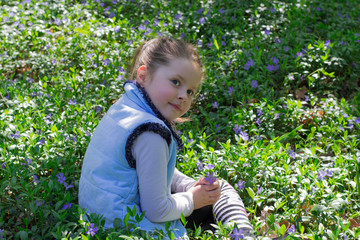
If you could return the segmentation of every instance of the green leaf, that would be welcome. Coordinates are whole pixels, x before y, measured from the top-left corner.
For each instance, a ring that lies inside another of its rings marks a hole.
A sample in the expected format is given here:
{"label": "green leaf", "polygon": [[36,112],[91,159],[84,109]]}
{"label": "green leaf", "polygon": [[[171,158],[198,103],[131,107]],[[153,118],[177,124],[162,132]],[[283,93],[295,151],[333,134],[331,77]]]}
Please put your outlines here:
{"label": "green leaf", "polygon": [[217,49],[218,50],[219,50],[219,46],[216,39],[214,39],[214,44]]}
{"label": "green leaf", "polygon": [[286,230],[286,226],[287,225],[283,224],[280,229],[280,234],[283,236],[285,233]]}
{"label": "green leaf", "polygon": [[51,132],[58,132],[58,128],[57,128],[56,124],[54,124],[51,129]]}
{"label": "green leaf", "polygon": [[74,31],[85,35],[89,34],[90,32],[86,30],[79,28],[75,28]]}
{"label": "green leaf", "polygon": [[255,194],[253,190],[250,188],[246,188],[247,191],[249,195],[253,200],[255,195]]}
{"label": "green leaf", "polygon": [[20,231],[17,235],[18,235],[18,238],[19,236],[21,240],[27,240],[28,238],[28,233],[24,231]]}
{"label": "green leaf", "polygon": [[279,203],[277,201],[275,204],[276,209],[278,210],[283,206],[285,205],[287,201],[285,200]]}
{"label": "green leaf", "polygon": [[84,240],[88,240],[88,237],[83,234],[81,234],[82,239]]}

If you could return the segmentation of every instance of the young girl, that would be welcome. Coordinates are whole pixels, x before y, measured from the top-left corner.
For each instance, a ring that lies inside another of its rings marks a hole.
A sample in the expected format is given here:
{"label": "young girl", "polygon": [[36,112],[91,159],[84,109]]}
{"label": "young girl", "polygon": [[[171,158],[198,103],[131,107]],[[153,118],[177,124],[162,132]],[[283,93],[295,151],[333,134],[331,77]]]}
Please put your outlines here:
{"label": "young girl", "polygon": [[131,67],[128,71],[130,78],[134,80],[125,82],[124,86],[126,93],[110,108],[97,127],[85,154],[79,186],[79,205],[90,213],[96,213],[105,217],[105,228],[113,227],[114,218],[124,219],[128,206],[131,210],[135,206],[139,215],[144,211],[145,217],[140,223],[140,228],[149,231],[161,230],[165,231],[165,223],[170,222],[170,228],[176,237],[186,237],[186,231],[180,220],[181,214],[188,218],[188,228],[198,224],[207,229],[213,222],[220,221],[224,224],[235,222],[239,229],[244,230],[244,236],[253,228],[248,220],[244,206],[236,191],[225,181],[216,181],[210,185],[203,177],[197,181],[181,173],[175,168],[176,162],[176,150],[182,148],[181,140],[173,127],[174,121],[186,113],[189,109],[193,98],[203,78],[202,65],[200,58],[194,46],[183,41],[167,38],[156,38],[140,46],[135,53]]}

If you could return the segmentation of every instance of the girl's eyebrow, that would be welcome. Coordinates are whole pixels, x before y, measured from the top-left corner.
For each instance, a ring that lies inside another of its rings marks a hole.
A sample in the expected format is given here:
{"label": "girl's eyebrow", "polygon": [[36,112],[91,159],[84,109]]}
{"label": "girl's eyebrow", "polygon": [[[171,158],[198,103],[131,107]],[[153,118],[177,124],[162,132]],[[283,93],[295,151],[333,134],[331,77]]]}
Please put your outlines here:
{"label": "girl's eyebrow", "polygon": [[180,74],[176,74],[175,77],[180,78],[183,82],[185,80]]}

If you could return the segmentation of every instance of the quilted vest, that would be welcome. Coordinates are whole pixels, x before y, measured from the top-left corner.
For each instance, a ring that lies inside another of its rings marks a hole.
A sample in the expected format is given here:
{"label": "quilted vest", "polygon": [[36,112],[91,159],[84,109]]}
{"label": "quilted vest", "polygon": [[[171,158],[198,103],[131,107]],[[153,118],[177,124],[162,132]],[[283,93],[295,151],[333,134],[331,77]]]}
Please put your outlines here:
{"label": "quilted vest", "polygon": [[[113,222],[115,218],[120,218],[122,221],[127,213],[127,206],[131,209],[135,206],[139,215],[141,214],[138,180],[136,169],[136,162],[131,152],[131,147],[133,143],[140,134],[146,131],[151,131],[159,134],[167,141],[169,148],[169,160],[167,168],[167,184],[168,194],[171,194],[171,182],[175,168],[176,160],[176,148],[181,146],[181,141],[169,122],[165,119],[153,104],[145,91],[138,83],[132,81],[128,81],[124,83],[125,93],[117,102],[110,107],[108,111],[99,123],[94,132],[85,154],[79,185],[79,201],[80,207],[87,210],[87,213],[96,213],[105,217],[105,228],[109,228],[113,227]],[[162,230],[166,233],[165,228],[165,223],[152,223],[145,216],[137,227],[147,231]],[[186,237],[186,230],[178,219],[171,222],[170,228],[176,237]]]}

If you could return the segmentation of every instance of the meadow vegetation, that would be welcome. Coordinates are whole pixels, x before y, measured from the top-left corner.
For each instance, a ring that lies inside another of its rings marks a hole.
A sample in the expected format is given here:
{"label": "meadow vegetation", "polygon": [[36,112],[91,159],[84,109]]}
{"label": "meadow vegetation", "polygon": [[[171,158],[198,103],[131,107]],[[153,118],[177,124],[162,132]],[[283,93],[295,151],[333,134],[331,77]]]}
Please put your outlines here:
{"label": "meadow vegetation", "polygon": [[[177,167],[186,174],[195,178],[204,175],[209,164],[215,165],[213,172],[219,178],[225,179],[237,189],[245,204],[257,239],[360,239],[360,90],[360,3],[356,0],[283,0],[270,1],[260,0],[188,1],[102,0],[86,1],[64,0],[27,0],[21,1],[10,0],[0,2],[0,239],[151,239],[150,235],[135,228],[141,217],[130,209],[126,218],[116,221],[113,229],[104,229],[102,216],[90,215],[85,219],[86,212],[78,207],[77,196],[82,160],[93,131],[106,111],[122,95],[126,68],[135,49],[144,41],[160,35],[185,39],[198,47],[205,66],[207,77],[188,115],[193,120],[176,126],[184,142],[184,150],[180,152]],[[232,230],[219,225],[215,234],[200,230],[188,231],[192,239],[219,239],[226,236],[231,238]],[[170,232],[156,234],[159,238],[172,236]],[[120,228],[120,221],[126,224],[126,228]]]}

